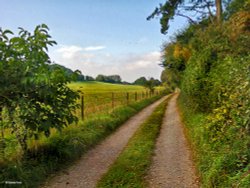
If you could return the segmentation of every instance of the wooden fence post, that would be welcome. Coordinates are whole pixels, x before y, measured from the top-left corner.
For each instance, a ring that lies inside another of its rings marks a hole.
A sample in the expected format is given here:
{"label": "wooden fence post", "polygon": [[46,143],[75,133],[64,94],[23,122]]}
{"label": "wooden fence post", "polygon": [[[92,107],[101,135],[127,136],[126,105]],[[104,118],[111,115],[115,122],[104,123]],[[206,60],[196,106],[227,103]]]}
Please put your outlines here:
{"label": "wooden fence post", "polygon": [[127,101],[127,105],[129,105],[129,93],[127,91],[127,98],[126,96]]}
{"label": "wooden fence post", "polygon": [[114,109],[114,93],[112,91],[112,109]]}
{"label": "wooden fence post", "polygon": [[84,120],[84,92],[81,96],[81,119]]}

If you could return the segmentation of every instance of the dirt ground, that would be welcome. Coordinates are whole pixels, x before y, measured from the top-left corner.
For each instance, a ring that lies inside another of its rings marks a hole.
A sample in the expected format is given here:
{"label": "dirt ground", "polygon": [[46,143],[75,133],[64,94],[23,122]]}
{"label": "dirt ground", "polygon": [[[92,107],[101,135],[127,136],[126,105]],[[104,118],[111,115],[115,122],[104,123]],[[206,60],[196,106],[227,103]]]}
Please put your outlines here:
{"label": "dirt ground", "polygon": [[192,155],[186,139],[184,133],[183,126],[181,122],[176,102],[178,95],[179,94],[175,94],[169,102],[163,122],[160,134],[157,140],[155,152],[155,156],[153,158],[153,162],[150,168],[148,175],[146,178],[150,188],[198,188],[199,186],[198,179],[192,159]]}
{"label": "dirt ground", "polygon": [[88,152],[78,161],[70,167],[57,175],[48,181],[43,187],[58,188],[90,188],[94,188],[97,182],[108,169],[109,167],[115,160],[126,145],[129,139],[135,132],[139,126],[140,126],[159,104],[165,100],[167,96],[166,96],[147,107],[140,112],[136,115],[131,118],[125,123],[114,133],[108,137],[100,144]]}

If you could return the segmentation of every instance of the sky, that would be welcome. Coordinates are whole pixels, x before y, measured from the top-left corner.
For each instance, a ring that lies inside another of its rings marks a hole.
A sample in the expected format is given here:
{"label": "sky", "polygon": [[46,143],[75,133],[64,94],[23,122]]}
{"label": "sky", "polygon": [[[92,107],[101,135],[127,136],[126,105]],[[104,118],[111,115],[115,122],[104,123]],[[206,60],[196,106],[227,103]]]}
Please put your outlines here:
{"label": "sky", "polygon": [[159,79],[163,68],[159,66],[161,58],[161,45],[165,42],[179,29],[183,28],[186,24],[186,20],[177,17],[171,24],[168,35],[161,35],[160,30],[159,18],[148,21],[146,19],[152,12],[159,3],[163,3],[165,0],[0,0],[0,27],[3,29],[9,29],[17,33],[18,27],[22,27],[32,32],[36,26],[40,24],[45,23],[50,29],[49,33],[58,44],[49,49],[49,55],[52,61],[74,70],[80,70],[83,75],[88,75],[95,77],[99,74],[110,75],[119,74],[123,81],[132,82],[142,76],[147,78],[152,77]]}

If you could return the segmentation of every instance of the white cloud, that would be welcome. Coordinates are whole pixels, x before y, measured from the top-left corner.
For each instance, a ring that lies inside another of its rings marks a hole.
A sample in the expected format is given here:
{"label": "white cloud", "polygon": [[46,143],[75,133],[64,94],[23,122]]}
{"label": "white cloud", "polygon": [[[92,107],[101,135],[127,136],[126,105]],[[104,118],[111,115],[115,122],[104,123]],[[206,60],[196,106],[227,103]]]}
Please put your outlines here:
{"label": "white cloud", "polygon": [[69,46],[63,45],[58,49],[57,48],[56,52],[62,54],[62,57],[68,59],[69,59],[76,55],[76,54],[83,53],[85,51],[94,51],[101,50],[107,48],[104,46],[91,46],[83,48],[83,47],[73,45]]}
{"label": "white cloud", "polygon": [[86,51],[94,51],[101,50],[106,48],[106,46],[90,46],[83,49]]}
{"label": "white cloud", "polygon": [[69,59],[71,58],[77,53],[83,50],[83,48],[76,46],[64,46],[60,47],[60,48],[56,50],[56,52],[61,53],[63,58]]}
{"label": "white cloud", "polygon": [[111,75],[112,74],[119,74],[123,80],[127,81],[132,82],[136,79],[142,76],[158,78],[159,79],[162,68],[158,64],[160,63],[161,53],[156,51],[144,53],[136,54],[131,53],[116,55],[106,52],[98,52],[98,55],[95,51],[87,50],[85,48],[77,46],[62,46],[56,50],[51,53],[52,60],[56,62],[74,70],[78,69],[85,75],[89,75],[95,77],[99,74]]}
{"label": "white cloud", "polygon": [[129,70],[143,69],[146,68],[146,69],[150,68],[154,68],[157,63],[155,62],[158,62],[159,63],[161,55],[161,53],[159,52],[148,52],[150,53],[142,54],[141,54],[136,57],[134,57],[132,61],[126,65],[126,68]]}

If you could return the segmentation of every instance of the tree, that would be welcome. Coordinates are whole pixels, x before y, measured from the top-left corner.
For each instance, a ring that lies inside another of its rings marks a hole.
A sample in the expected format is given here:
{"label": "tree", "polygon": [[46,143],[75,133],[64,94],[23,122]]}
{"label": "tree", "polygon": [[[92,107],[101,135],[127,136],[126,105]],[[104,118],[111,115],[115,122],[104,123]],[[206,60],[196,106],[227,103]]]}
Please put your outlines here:
{"label": "tree", "polygon": [[166,4],[160,4],[158,8],[157,6],[156,8],[151,15],[147,17],[148,21],[156,16],[160,16],[161,15],[160,21],[161,27],[161,32],[162,34],[166,34],[169,28],[169,21],[175,17],[173,16],[179,16],[187,18],[191,23],[195,23],[195,20],[189,16],[188,12],[196,12],[198,16],[197,15],[197,19],[202,18],[203,20],[206,16],[207,17],[213,22],[214,13],[213,12],[213,8],[216,7],[216,18],[218,23],[220,23],[222,18],[222,4],[221,0],[191,0],[188,2],[184,0],[168,0],[164,3]]}
{"label": "tree", "polygon": [[[18,36],[13,36],[14,34],[9,30],[0,30],[0,115],[0,125],[2,130],[8,128],[16,137],[23,150],[27,150],[27,139],[32,136],[37,140],[41,132],[42,133],[49,137],[51,128],[54,128],[60,131],[66,126],[77,120],[74,113],[77,107],[75,102],[78,97],[77,93],[68,88],[67,84],[71,79],[65,76],[65,72],[57,68],[51,69],[50,65],[51,63],[50,59],[47,53],[48,47],[56,44],[48,33],[49,29],[45,24],[37,26],[32,34],[20,27]],[[4,131],[2,131],[2,136],[1,140],[4,141]],[[9,38],[10,34],[14,37]]]}
{"label": "tree", "polygon": [[152,78],[148,79],[150,80],[146,80],[144,87],[145,87],[150,90],[151,93],[154,93],[155,88],[153,87],[155,87],[154,83],[154,79]]}
{"label": "tree", "polygon": [[161,81],[157,79],[151,78],[153,83],[154,88],[156,86],[160,86],[161,85]]}
{"label": "tree", "polygon": [[228,18],[238,12],[243,11],[248,11],[249,13],[250,5],[250,1],[244,0],[232,0],[228,2],[231,2],[229,3],[228,3],[226,7],[225,14],[226,19],[230,19]]}
{"label": "tree", "polygon": [[96,77],[96,81],[104,82],[113,83],[121,83],[122,80],[120,76],[118,75],[110,75],[108,76],[100,74]]}
{"label": "tree", "polygon": [[155,87],[161,85],[161,83],[158,79],[150,78],[148,79],[150,80],[146,80],[143,85],[145,87],[150,90],[151,93],[154,93]]}
{"label": "tree", "polygon": [[53,71],[59,70],[63,72],[65,77],[66,78],[70,79],[72,78],[73,80],[80,81],[85,81],[85,79],[84,75],[82,75],[81,71],[77,70],[76,71],[72,71],[72,70],[61,65],[57,64],[53,62],[53,63],[49,65],[50,70]]}
{"label": "tree", "polygon": [[141,78],[136,79],[133,84],[138,85],[145,85],[145,84],[147,81],[148,80],[144,77],[139,77]]}
{"label": "tree", "polygon": [[220,23],[222,19],[222,0],[215,0],[216,6],[216,14],[217,22]]}
{"label": "tree", "polygon": [[99,75],[101,74],[97,75],[96,79],[94,80],[98,81],[103,82],[105,81],[105,76],[103,75]]}
{"label": "tree", "polygon": [[106,77],[108,77],[108,82],[115,83],[121,83],[122,80],[120,76],[118,75],[111,75]]}
{"label": "tree", "polygon": [[94,81],[95,79],[94,78],[90,76],[87,76],[85,77],[86,81]]}

